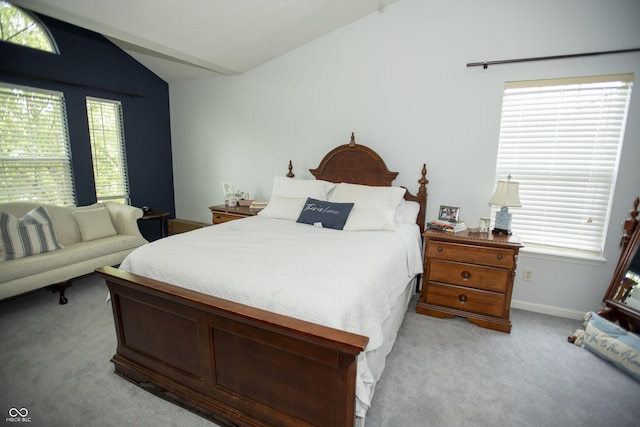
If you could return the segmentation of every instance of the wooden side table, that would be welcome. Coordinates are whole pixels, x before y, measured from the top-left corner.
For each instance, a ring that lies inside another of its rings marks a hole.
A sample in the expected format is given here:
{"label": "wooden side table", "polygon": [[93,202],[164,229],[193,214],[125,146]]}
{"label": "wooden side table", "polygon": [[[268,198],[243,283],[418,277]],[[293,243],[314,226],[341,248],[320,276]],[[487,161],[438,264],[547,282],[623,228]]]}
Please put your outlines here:
{"label": "wooden side table", "polygon": [[160,225],[161,235],[161,237],[166,237],[164,221],[163,218],[167,217],[170,213],[167,211],[154,211],[149,213],[145,213],[140,219],[141,220],[158,220]]}
{"label": "wooden side table", "polygon": [[453,234],[431,229],[423,233],[425,241],[423,287],[415,312],[442,318],[460,316],[479,326],[509,333],[511,329],[510,306],[518,253],[522,245],[516,235],[504,236],[487,233],[472,233],[465,231]]}
{"label": "wooden side table", "polygon": [[231,207],[224,205],[216,205],[208,207],[212,213],[212,224],[218,224],[230,221],[248,217],[256,215],[261,209],[252,209],[247,206],[243,206]]}

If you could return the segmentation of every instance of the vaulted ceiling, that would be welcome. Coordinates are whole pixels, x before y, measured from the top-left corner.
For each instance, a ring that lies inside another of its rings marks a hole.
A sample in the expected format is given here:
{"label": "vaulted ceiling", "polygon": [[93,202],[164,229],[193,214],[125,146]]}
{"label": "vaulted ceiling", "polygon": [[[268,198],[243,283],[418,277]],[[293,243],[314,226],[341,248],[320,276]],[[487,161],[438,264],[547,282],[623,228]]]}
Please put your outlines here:
{"label": "vaulted ceiling", "polygon": [[170,82],[199,79],[215,76],[243,73],[369,14],[382,11],[386,6],[399,0],[142,0],[9,0],[12,4],[103,34],[164,80]]}

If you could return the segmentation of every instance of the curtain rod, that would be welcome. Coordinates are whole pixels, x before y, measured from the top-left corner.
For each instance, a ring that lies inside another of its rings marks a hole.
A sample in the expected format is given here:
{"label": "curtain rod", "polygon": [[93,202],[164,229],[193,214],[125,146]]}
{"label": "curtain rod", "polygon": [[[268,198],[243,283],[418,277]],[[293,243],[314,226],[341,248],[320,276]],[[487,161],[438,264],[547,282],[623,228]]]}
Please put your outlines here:
{"label": "curtain rod", "polygon": [[467,63],[467,67],[474,67],[481,66],[485,69],[487,69],[489,65],[495,65],[512,63],[523,62],[570,58],[611,54],[634,52],[640,51],[640,48],[632,48],[619,50],[595,52],[572,54],[551,56],[514,59],[481,62]]}

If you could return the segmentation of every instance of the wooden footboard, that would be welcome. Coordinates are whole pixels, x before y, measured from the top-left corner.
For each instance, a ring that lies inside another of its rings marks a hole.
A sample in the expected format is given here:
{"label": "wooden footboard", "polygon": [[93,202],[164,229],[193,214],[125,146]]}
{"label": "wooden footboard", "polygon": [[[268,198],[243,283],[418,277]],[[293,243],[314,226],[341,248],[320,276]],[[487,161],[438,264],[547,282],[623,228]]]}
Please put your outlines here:
{"label": "wooden footboard", "polygon": [[355,419],[355,384],[358,354],[366,347],[369,338],[242,305],[108,267],[96,270],[106,279],[111,295],[118,345],[113,361],[117,373],[161,396],[214,420],[224,420],[242,426],[300,426],[307,425],[330,426],[353,426]]}

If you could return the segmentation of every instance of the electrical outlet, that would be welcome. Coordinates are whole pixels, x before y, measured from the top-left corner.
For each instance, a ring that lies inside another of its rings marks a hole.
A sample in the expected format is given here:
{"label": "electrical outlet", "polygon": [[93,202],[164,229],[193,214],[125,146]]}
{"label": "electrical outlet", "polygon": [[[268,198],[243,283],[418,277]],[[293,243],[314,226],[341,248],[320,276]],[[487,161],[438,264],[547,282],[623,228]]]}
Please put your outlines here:
{"label": "electrical outlet", "polygon": [[533,270],[527,269],[525,269],[523,273],[523,280],[526,281],[532,281],[533,277]]}

